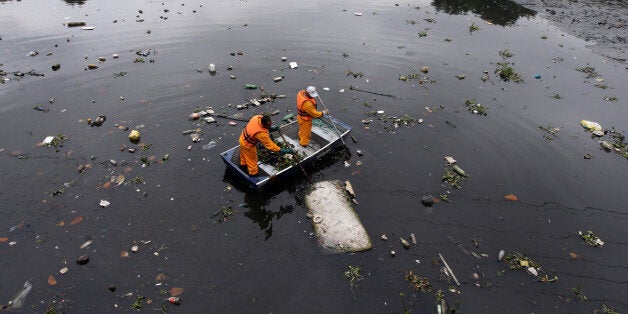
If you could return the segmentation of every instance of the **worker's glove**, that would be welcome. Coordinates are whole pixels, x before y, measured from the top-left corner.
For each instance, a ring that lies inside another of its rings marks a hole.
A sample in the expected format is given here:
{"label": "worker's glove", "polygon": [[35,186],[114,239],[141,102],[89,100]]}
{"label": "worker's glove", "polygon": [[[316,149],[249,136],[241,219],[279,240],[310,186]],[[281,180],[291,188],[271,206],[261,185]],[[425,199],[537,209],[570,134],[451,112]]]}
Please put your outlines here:
{"label": "worker's glove", "polygon": [[281,148],[280,151],[280,153],[285,154],[294,154],[294,150],[291,148]]}
{"label": "worker's glove", "polygon": [[273,125],[269,128],[270,133],[271,132],[274,132],[279,130],[280,128],[279,126]]}
{"label": "worker's glove", "polygon": [[327,109],[325,109],[321,112],[325,115],[329,115],[329,110]]}

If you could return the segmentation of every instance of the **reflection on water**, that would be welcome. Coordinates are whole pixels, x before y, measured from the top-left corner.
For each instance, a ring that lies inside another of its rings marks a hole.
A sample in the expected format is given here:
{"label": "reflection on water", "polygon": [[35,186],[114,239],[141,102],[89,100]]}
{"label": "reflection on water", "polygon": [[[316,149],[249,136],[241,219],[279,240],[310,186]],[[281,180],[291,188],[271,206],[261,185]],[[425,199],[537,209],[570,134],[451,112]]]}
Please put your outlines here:
{"label": "reflection on water", "polygon": [[266,209],[266,205],[270,204],[270,198],[260,203],[260,197],[254,197],[249,192],[243,197],[249,209],[248,211],[244,212],[245,216],[254,222],[259,225],[260,229],[264,231],[266,240],[272,236],[273,230],[273,219],[279,220],[283,215],[291,213],[295,210],[294,205],[281,205],[278,211],[274,211]]}
{"label": "reflection on water", "polygon": [[512,1],[494,0],[433,0],[432,5],[439,11],[443,11],[449,14],[458,15],[466,14],[468,12],[472,12],[478,15],[484,20],[503,26],[514,24],[520,17],[536,16],[536,11],[524,7]]}
{"label": "reflection on water", "polygon": [[69,5],[81,5],[85,4],[86,0],[62,0],[65,2]]}

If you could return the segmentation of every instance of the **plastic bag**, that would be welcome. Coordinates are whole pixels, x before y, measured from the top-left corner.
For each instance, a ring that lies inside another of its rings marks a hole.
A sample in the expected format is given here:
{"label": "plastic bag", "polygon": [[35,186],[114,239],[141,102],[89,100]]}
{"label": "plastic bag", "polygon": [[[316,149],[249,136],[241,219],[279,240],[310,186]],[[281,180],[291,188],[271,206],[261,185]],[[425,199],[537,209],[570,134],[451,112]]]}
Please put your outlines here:
{"label": "plastic bag", "polygon": [[14,309],[20,308],[24,305],[24,301],[26,297],[31,290],[32,288],[32,284],[28,281],[27,280],[24,284],[23,289],[17,294],[16,295],[13,300],[9,302],[9,307],[12,308],[16,308]]}

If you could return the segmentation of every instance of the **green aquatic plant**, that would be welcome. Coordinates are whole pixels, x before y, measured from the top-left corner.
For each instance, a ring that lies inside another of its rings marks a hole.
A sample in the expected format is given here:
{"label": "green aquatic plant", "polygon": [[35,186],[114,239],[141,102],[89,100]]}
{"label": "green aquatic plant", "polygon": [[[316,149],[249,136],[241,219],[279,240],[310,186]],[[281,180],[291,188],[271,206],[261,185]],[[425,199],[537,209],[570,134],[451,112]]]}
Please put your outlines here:
{"label": "green aquatic plant", "polygon": [[498,62],[497,64],[497,68],[495,69],[495,73],[499,75],[502,80],[506,82],[511,81],[518,83],[520,83],[524,82],[523,78],[516,72],[509,62]]}
{"label": "green aquatic plant", "polygon": [[504,259],[510,267],[512,269],[521,269],[525,267],[532,267],[537,268],[537,269],[541,267],[541,265],[522,253],[514,252],[513,253],[505,256]]}
{"label": "green aquatic plant", "polygon": [[601,239],[590,230],[589,230],[585,232],[579,231],[578,233],[581,238],[585,244],[592,246],[602,246],[604,243]]}
{"label": "green aquatic plant", "polygon": [[344,272],[344,276],[348,281],[350,285],[352,288],[356,286],[357,286],[357,282],[364,279],[364,278],[361,274],[361,268],[356,266],[348,265],[346,270]]}
{"label": "green aquatic plant", "polygon": [[362,77],[363,75],[363,73],[361,72],[354,72],[350,69],[345,72],[347,76],[353,76],[355,78]]}
{"label": "green aquatic plant", "polygon": [[469,27],[469,32],[472,33],[475,31],[479,31],[480,29],[480,27],[473,22]]}
{"label": "green aquatic plant", "polygon": [[[620,313],[606,305],[607,304],[602,304],[602,308],[599,311],[604,314],[620,314]],[[598,310],[595,310],[594,313],[598,313]]]}
{"label": "green aquatic plant", "polygon": [[460,182],[463,178],[463,177],[456,173],[452,171],[446,170],[445,174],[442,177],[442,181],[449,183],[451,186],[457,189],[461,189]]}
{"label": "green aquatic plant", "polygon": [[577,286],[571,289],[577,299],[582,302],[587,300],[587,298],[583,291],[581,286],[579,285],[577,285]]}
{"label": "green aquatic plant", "polygon": [[486,116],[488,108],[485,106],[479,103],[474,99],[470,100],[471,99],[466,99],[465,102],[465,106],[468,111],[475,114],[482,115]]}
{"label": "green aquatic plant", "polygon": [[413,275],[413,271],[409,271],[404,278],[408,281],[415,291],[419,291],[427,293],[427,292],[431,292],[431,286],[428,279],[420,277],[414,274]]}
{"label": "green aquatic plant", "polygon": [[579,67],[575,69],[576,71],[584,73],[586,78],[593,78],[599,76],[594,67],[587,66],[585,67]]}
{"label": "green aquatic plant", "polygon": [[508,50],[509,49],[503,49],[505,50],[501,50],[498,52],[500,56],[504,59],[506,59],[514,56],[515,55]]}
{"label": "green aquatic plant", "polygon": [[141,310],[142,306],[142,302],[145,298],[144,296],[140,295],[138,295],[136,299],[132,305],[131,304],[132,308],[133,308],[137,310]]}

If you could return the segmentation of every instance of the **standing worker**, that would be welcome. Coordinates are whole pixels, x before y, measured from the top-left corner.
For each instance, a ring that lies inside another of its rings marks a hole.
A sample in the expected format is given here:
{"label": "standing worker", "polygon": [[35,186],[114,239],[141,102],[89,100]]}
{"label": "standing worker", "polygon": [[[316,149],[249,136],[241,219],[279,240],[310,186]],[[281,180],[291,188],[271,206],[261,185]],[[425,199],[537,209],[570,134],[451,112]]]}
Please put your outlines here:
{"label": "standing worker", "polygon": [[278,127],[272,125],[272,121],[269,115],[255,115],[250,120],[247,125],[243,130],[239,139],[240,149],[240,168],[244,170],[246,169],[249,176],[256,176],[258,173],[258,159],[256,146],[260,142],[268,149],[274,152],[280,152],[283,154],[295,152],[290,148],[281,148],[273,142],[269,135],[269,131],[275,131],[279,129]]}
{"label": "standing worker", "polygon": [[318,111],[315,97],[319,96],[314,86],[308,86],[306,90],[302,90],[298,92],[296,100],[297,104],[297,108],[299,129],[298,135],[300,145],[306,148],[310,141],[312,124],[312,119],[321,117],[325,114],[329,114],[329,110]]}

